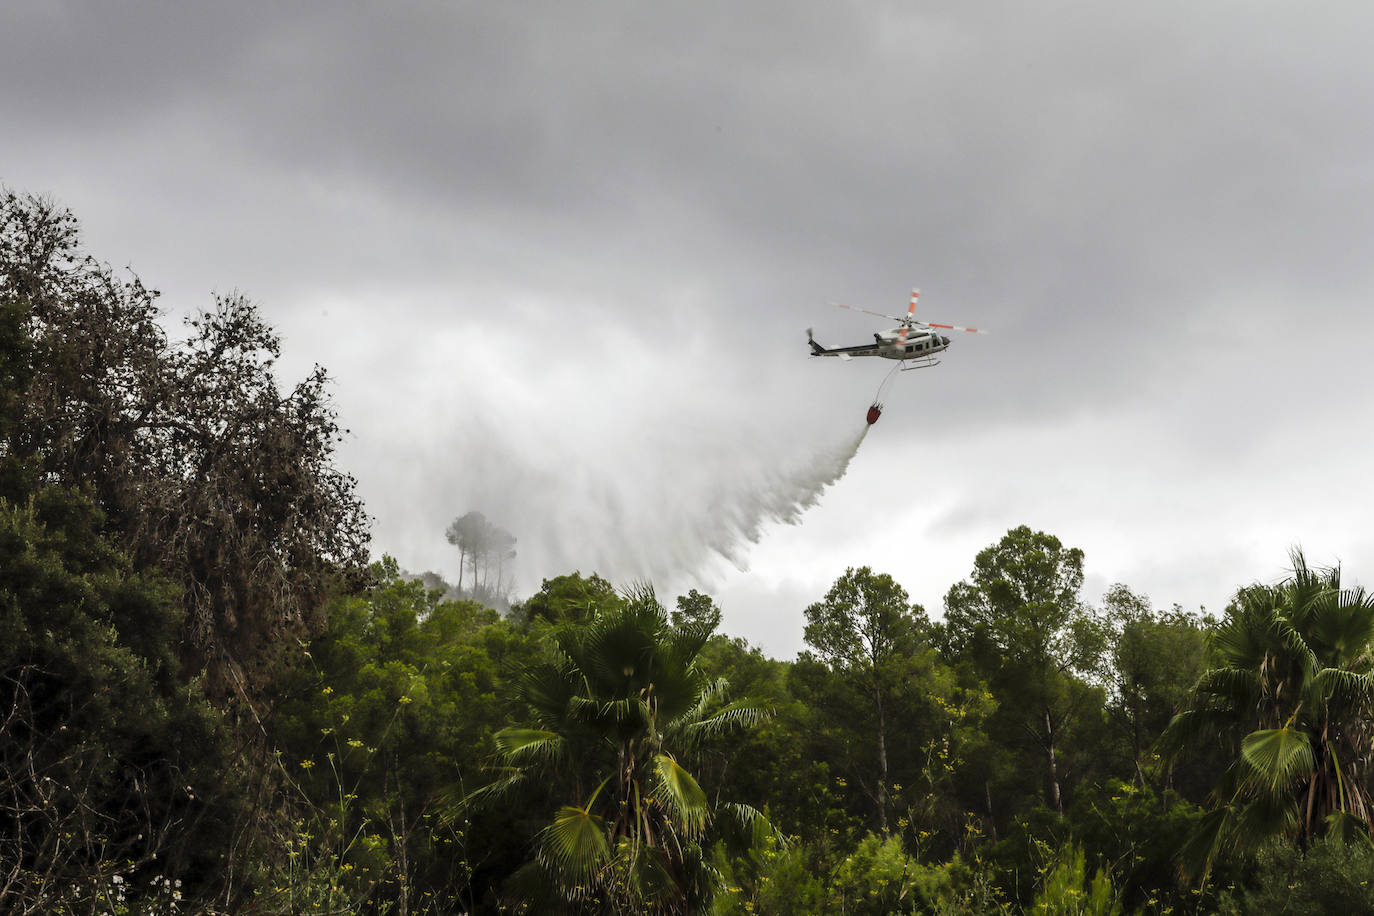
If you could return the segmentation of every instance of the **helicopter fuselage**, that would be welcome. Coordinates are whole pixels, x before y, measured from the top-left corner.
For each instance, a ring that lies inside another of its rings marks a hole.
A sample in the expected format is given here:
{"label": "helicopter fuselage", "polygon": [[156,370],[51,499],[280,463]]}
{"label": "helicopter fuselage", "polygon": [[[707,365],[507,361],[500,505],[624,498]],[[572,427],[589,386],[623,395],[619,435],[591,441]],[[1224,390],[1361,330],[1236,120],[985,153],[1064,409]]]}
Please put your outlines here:
{"label": "helicopter fuselage", "polygon": [[856,357],[874,356],[901,361],[902,369],[930,367],[939,363],[934,357],[948,348],[951,338],[938,334],[936,328],[973,333],[987,333],[983,330],[954,325],[918,321],[915,316],[920,290],[913,290],[907,314],[903,316],[888,315],[849,305],[839,304],[840,308],[862,312],[902,323],[898,327],[873,334],[874,343],[835,347],[827,347],[815,341],[812,329],[807,330],[808,340],[813,356],[835,357],[846,360]]}
{"label": "helicopter fuselage", "polygon": [[925,331],[908,332],[903,341],[900,327],[886,332],[878,332],[873,335],[875,343],[836,347],[825,347],[811,339],[812,355],[845,359],[874,356],[897,360],[915,360],[927,358],[947,349],[951,341],[948,337]]}

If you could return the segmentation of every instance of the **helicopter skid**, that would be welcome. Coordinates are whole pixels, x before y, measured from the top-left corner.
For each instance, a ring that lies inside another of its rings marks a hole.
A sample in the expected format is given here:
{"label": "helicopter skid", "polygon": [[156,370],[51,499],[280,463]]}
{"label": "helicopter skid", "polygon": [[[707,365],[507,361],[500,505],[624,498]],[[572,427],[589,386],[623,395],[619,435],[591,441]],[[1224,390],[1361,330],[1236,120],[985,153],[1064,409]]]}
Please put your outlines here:
{"label": "helicopter skid", "polygon": [[[903,360],[900,367],[902,371],[910,371],[916,369],[930,368],[940,364],[940,360],[933,357],[927,357],[915,360]],[[912,365],[907,365],[908,362],[915,363]]]}

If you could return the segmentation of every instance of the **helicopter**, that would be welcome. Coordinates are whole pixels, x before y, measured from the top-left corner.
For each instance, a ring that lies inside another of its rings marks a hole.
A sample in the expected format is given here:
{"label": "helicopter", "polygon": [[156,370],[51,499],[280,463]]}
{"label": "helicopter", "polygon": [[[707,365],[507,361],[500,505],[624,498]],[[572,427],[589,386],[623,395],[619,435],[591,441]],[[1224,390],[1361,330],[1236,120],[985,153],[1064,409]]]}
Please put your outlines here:
{"label": "helicopter", "polygon": [[813,356],[836,357],[846,361],[854,357],[876,356],[901,361],[901,370],[933,367],[941,362],[935,355],[946,350],[950,344],[950,338],[937,333],[935,328],[972,333],[987,334],[987,330],[919,321],[914,317],[920,293],[917,289],[912,291],[910,305],[907,315],[903,317],[888,315],[849,305],[839,305],[839,307],[901,322],[900,326],[887,331],[874,333],[874,343],[835,347],[827,347],[814,340],[813,329],[808,328],[807,333]]}

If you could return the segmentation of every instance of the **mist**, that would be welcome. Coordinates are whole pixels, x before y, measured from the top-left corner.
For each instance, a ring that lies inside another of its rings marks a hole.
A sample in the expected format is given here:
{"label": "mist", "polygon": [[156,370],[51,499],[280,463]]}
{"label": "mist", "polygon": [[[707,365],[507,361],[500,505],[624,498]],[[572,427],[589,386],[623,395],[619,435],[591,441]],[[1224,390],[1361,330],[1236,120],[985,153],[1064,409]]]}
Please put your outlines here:
{"label": "mist", "polygon": [[[389,389],[357,387],[342,394],[375,400],[375,414],[399,418],[383,436],[348,442],[342,459],[358,473],[367,504],[379,510],[374,525],[374,552],[395,554],[409,569],[430,569],[455,581],[459,555],[443,538],[450,521],[473,509],[517,538],[512,580],[516,599],[535,591],[543,579],[572,572],[596,573],[619,584],[645,579],[660,587],[708,587],[723,575],[748,568],[752,548],[776,526],[804,524],[807,514],[846,473],[871,429],[863,419],[876,380],[873,373],[835,373],[804,358],[804,340],[777,358],[724,353],[718,336],[658,338],[614,329],[586,316],[561,328],[557,358],[526,357],[530,344],[519,322],[464,328],[462,334],[429,328],[424,350],[381,356],[373,370],[393,380]],[[399,419],[417,408],[442,421],[407,426]],[[452,387],[438,390],[418,382],[445,373]],[[412,402],[403,413],[388,401],[399,388]],[[388,492],[389,498],[371,498],[372,488]]]}
{"label": "mist", "polygon": [[735,438],[707,450],[698,442],[691,453],[672,456],[646,445],[628,461],[623,442],[616,449],[616,461],[566,461],[566,451],[530,450],[491,437],[469,456],[465,472],[478,487],[471,489],[471,505],[453,506],[453,516],[474,507],[518,537],[515,580],[519,591],[528,594],[542,578],[574,571],[595,572],[615,582],[710,583],[729,568],[748,570],[750,549],[767,535],[770,526],[803,524],[806,514],[845,473],[871,429],[866,423],[856,432],[846,431],[782,454],[760,440],[754,450],[731,448],[743,444]]}

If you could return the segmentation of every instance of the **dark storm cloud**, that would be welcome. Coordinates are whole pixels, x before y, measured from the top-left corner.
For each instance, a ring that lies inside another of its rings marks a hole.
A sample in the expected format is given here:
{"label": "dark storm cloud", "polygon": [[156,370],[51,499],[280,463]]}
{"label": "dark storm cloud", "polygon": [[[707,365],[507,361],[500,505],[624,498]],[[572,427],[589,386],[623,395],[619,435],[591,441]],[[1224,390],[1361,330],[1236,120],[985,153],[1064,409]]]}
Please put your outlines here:
{"label": "dark storm cloud", "polygon": [[318,5],[247,5],[215,16],[168,5],[20,13],[16,54],[6,53],[7,108],[120,132],[165,119],[195,124],[230,182],[235,165],[254,174],[362,188],[417,216],[418,234],[465,219],[538,264],[567,268],[618,258],[646,274],[634,288],[711,271],[724,309],[748,296],[747,320],[774,320],[808,294],[853,295],[876,307],[916,280],[954,293],[1009,328],[1081,318],[1090,337],[1104,312],[1179,314],[1178,296],[1208,291],[1237,268],[1270,275],[1287,260],[1306,260],[1324,277],[1350,267],[1359,247],[1335,239],[1369,229],[1365,210],[1351,205],[1348,182],[1361,181],[1369,118],[1359,117],[1367,78],[1341,61],[1359,50],[1336,24],[1299,22],[1280,7],[1019,8],[934,15],[880,5],[656,8],[407,4],[345,7]]}
{"label": "dark storm cloud", "polygon": [[[165,291],[173,316],[204,304],[211,289],[245,288],[286,333],[290,360],[328,364],[358,440],[350,446],[384,537],[439,564],[431,533],[469,507],[518,529],[493,506],[470,505],[493,486],[472,476],[488,450],[522,458],[525,483],[503,483],[508,507],[538,514],[522,490],[599,492],[601,519],[626,519],[638,550],[684,556],[672,530],[694,531],[693,504],[748,499],[747,485],[862,415],[881,370],[804,359],[804,327],[833,342],[863,341],[884,322],[831,308],[838,300],[896,315],[919,283],[926,318],[994,328],[995,337],[958,339],[940,369],[900,379],[883,426],[833,495],[868,514],[822,505],[828,530],[809,533],[833,555],[937,539],[963,552],[956,563],[919,550],[947,582],[965,573],[970,554],[1031,514],[1091,535],[1106,555],[1126,553],[1101,519],[1135,512],[1142,538],[1168,539],[1180,503],[1247,526],[1245,487],[1216,488],[1230,473],[1256,493],[1291,485],[1308,459],[1285,438],[1282,417],[1315,429],[1370,425],[1360,343],[1374,332],[1366,248],[1374,226],[1374,78],[1365,51],[1374,13],[1342,3],[970,4],[226,4],[17,2],[0,13],[0,114],[11,142],[0,162],[0,182],[57,196],[81,215],[94,253],[133,266]],[[526,559],[561,556],[574,521],[522,533]],[[872,519],[917,472],[932,502]],[[674,518],[652,527],[655,494],[671,489]],[[1323,468],[1329,479],[1350,480],[1354,459]],[[1319,525],[1292,514],[1290,541]],[[768,558],[779,593],[798,590]],[[743,494],[711,489],[720,478],[743,482]],[[1141,575],[1158,577],[1169,558],[1151,558]]]}

